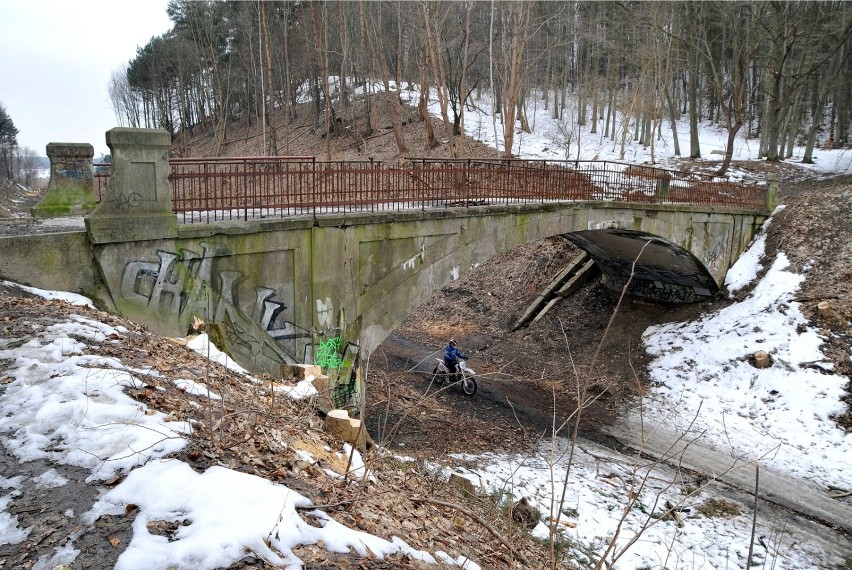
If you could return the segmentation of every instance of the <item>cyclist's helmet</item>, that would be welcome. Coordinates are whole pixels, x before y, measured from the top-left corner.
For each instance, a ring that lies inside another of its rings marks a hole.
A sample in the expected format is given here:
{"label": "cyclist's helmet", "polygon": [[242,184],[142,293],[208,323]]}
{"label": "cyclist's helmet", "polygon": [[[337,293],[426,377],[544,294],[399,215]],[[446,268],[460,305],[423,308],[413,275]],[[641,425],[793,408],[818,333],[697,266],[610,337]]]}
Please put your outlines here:
{"label": "cyclist's helmet", "polygon": [[450,339],[449,341],[449,345],[453,347],[456,347],[457,345],[457,343],[455,339]]}

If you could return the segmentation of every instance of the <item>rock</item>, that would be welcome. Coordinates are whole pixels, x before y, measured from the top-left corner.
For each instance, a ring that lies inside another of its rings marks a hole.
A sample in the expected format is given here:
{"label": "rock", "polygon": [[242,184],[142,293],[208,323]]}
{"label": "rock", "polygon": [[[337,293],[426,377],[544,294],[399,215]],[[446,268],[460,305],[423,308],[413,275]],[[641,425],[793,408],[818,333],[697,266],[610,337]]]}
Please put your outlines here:
{"label": "rock", "polygon": [[476,492],[472,481],[466,477],[459,475],[455,473],[451,473],[449,480],[449,485],[459,489],[466,495],[472,497],[476,496]]}

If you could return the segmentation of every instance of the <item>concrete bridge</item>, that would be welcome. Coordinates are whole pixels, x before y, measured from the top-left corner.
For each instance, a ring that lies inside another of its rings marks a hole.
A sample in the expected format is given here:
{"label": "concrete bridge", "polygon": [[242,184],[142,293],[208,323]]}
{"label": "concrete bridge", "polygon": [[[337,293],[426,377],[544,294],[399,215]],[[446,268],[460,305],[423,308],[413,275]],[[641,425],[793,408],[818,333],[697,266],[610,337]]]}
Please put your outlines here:
{"label": "concrete bridge", "polygon": [[113,129],[106,134],[113,158],[110,186],[97,208],[86,217],[86,231],[0,238],[0,277],[35,286],[84,293],[106,309],[167,335],[184,335],[195,317],[216,324],[214,340],[249,370],[279,375],[282,362],[314,362],[333,370],[345,393],[358,352],[371,350],[433,293],[477,266],[502,253],[546,237],[564,234],[591,254],[611,285],[620,288],[634,269],[630,290],[663,301],[691,301],[716,295],[729,267],[740,256],[768,214],[767,208],[738,209],[698,205],[633,203],[610,201],[551,201],[526,204],[297,215],[279,219],[258,219],[197,224],[179,224],[172,210],[169,187],[168,136],[164,131]]}

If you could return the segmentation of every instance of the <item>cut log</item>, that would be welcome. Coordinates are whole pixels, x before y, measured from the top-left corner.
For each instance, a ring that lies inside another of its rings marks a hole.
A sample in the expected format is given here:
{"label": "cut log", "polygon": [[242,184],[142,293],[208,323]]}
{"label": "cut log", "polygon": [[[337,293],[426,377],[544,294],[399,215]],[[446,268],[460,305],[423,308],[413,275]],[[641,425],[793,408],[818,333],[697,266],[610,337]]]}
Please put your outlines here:
{"label": "cut log", "polygon": [[770,358],[768,353],[764,351],[757,351],[754,355],[754,366],[761,369],[769,367],[771,363]]}
{"label": "cut log", "polygon": [[325,419],[325,428],[327,432],[342,441],[353,445],[362,452],[366,450],[366,445],[367,437],[366,428],[362,429],[360,420],[349,417],[348,411],[340,409],[336,409],[328,412]]}
{"label": "cut log", "polygon": [[316,375],[311,382],[317,392],[317,395],[313,405],[319,410],[326,413],[334,407],[331,395],[330,383],[328,377],[324,375]]}

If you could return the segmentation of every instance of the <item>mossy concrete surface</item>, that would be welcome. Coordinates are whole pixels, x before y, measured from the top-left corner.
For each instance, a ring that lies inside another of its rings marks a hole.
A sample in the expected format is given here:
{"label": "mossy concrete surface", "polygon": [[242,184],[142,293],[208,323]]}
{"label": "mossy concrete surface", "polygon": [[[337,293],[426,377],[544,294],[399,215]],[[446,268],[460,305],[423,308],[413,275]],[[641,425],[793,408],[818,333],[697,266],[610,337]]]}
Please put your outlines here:
{"label": "mossy concrete surface", "polygon": [[173,237],[177,236],[177,220],[172,211],[171,194],[168,182],[169,168],[168,155],[171,139],[169,133],[163,130],[128,128],[115,128],[106,132],[106,141],[112,155],[110,181],[106,194],[96,210],[86,218],[86,226],[93,244],[112,243]]}
{"label": "mossy concrete surface", "polygon": [[[669,246],[653,250],[647,271],[678,271],[687,259],[699,264],[687,268],[687,275],[698,271],[720,286],[729,267],[741,254],[766,217],[741,212],[672,206],[589,202],[310,216],[266,222],[238,222],[178,227],[176,237],[99,242],[85,233],[5,238],[0,256],[0,275],[40,287],[82,292],[94,291],[104,306],[113,305],[119,314],[168,334],[183,335],[194,317],[221,325],[226,350],[243,366],[253,371],[277,374],[282,362],[311,362],[319,344],[337,338],[341,347],[353,343],[370,352],[418,306],[452,281],[490,259],[525,244],[559,234],[582,232],[592,244],[598,234],[608,239],[636,232],[664,240]],[[623,257],[621,265],[625,267],[633,260]]]}
{"label": "mossy concrete surface", "polygon": [[96,198],[92,189],[79,184],[67,183],[49,187],[44,197],[31,211],[33,217],[44,218],[85,215],[94,210],[97,205]]}
{"label": "mossy concrete surface", "polygon": [[0,237],[0,278],[39,288],[79,293],[91,297],[101,296],[98,292],[101,283],[95,266],[86,232],[59,233]]}

